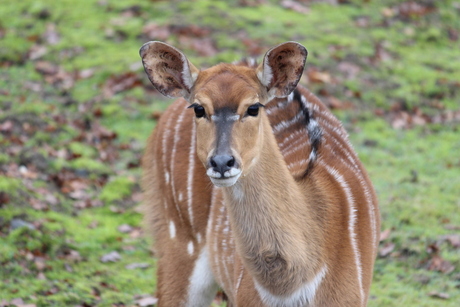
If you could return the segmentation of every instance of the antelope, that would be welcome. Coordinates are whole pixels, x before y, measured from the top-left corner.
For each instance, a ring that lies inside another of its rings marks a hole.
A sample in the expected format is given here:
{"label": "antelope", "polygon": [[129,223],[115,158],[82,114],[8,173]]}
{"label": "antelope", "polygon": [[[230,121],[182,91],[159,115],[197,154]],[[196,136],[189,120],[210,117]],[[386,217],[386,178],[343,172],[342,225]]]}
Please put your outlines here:
{"label": "antelope", "polygon": [[270,306],[283,307],[312,306],[366,306],[368,299],[380,229],[379,211],[373,186],[342,125],[319,99],[306,89],[297,85],[304,69],[307,51],[300,43],[286,42],[268,50],[260,66],[247,60],[233,65],[222,63],[204,70],[197,69],[180,50],[162,42],[154,41],[143,44],[140,53],[146,73],[154,87],[165,96],[179,98],[164,112],[148,140],[142,162],[144,174],[142,179],[146,223],[154,236],[155,251],[157,258],[157,288],[158,306],[209,306],[220,288],[228,298],[227,306]]}

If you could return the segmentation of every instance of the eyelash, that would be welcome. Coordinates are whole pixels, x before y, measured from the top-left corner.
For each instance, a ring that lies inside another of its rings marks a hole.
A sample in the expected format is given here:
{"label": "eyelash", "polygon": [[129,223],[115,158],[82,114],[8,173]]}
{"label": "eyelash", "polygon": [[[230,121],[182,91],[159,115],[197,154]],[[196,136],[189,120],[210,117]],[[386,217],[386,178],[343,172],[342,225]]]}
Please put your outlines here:
{"label": "eyelash", "polygon": [[259,113],[259,111],[260,107],[264,107],[265,106],[258,102],[254,104],[250,106],[249,106],[246,112],[247,115],[250,116],[256,117]]}
{"label": "eyelash", "polygon": [[187,108],[194,108],[195,115],[197,118],[201,118],[206,116],[206,113],[204,107],[196,103],[194,103]]}

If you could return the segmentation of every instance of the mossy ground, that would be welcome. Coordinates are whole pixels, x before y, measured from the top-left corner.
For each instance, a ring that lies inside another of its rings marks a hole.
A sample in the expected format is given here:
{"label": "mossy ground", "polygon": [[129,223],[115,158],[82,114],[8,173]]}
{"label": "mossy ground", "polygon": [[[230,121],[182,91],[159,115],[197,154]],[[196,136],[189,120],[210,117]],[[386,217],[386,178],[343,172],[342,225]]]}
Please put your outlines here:
{"label": "mossy ground", "polygon": [[[383,230],[391,230],[381,248],[390,247],[377,261],[369,306],[458,306],[460,302],[460,248],[442,238],[460,233],[460,134],[459,130],[460,88],[460,4],[455,1],[419,1],[417,5],[398,0],[370,1],[346,1],[338,6],[311,0],[306,14],[284,8],[276,1],[163,1],[31,0],[17,1],[5,0],[0,5],[0,275],[0,302],[18,298],[38,306],[132,306],[140,295],[155,292],[155,261],[146,238],[140,235],[141,216],[138,212],[140,167],[139,160],[146,140],[158,115],[170,102],[153,90],[143,72],[138,54],[139,47],[148,40],[159,39],[175,45],[185,52],[196,66],[205,67],[224,61],[233,61],[248,55],[259,55],[275,44],[289,40],[299,41],[309,49],[307,69],[302,82],[331,106],[350,132],[352,142],[369,172],[379,197]],[[101,256],[117,251],[122,258],[114,262],[101,262]],[[145,268],[127,269],[126,264],[143,263]],[[127,233],[117,230],[123,223],[132,227]],[[24,227],[16,227],[18,220]]]}

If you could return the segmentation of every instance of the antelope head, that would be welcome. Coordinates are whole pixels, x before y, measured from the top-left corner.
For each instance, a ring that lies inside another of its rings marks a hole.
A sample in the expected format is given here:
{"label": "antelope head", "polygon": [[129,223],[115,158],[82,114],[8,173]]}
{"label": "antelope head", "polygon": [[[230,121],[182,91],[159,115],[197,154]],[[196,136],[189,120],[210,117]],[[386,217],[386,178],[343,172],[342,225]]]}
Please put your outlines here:
{"label": "antelope head", "polygon": [[201,71],[191,64],[184,54],[176,48],[161,42],[148,42],[141,47],[140,52],[145,70],[154,87],[166,97],[183,97],[189,102],[194,111],[197,130],[196,150],[199,158],[203,164],[211,181],[218,187],[226,187],[234,185],[241,176],[249,173],[259,159],[265,134],[270,127],[268,119],[263,109],[264,105],[276,97],[286,97],[294,90],[303,72],[307,54],[306,48],[295,42],[287,42],[270,49],[265,55],[262,63],[256,68],[226,64],[220,64]]}

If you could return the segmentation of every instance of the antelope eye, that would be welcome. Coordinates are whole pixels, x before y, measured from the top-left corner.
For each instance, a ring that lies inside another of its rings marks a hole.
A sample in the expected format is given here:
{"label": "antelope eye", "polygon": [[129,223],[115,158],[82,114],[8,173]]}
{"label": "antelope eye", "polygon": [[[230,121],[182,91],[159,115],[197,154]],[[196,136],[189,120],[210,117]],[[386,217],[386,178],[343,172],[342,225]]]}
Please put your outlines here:
{"label": "antelope eye", "polygon": [[254,117],[258,115],[259,111],[259,108],[264,105],[257,103],[256,104],[249,106],[247,110],[247,114],[250,116],[254,116]]}
{"label": "antelope eye", "polygon": [[194,107],[194,111],[197,118],[200,118],[205,116],[205,111],[204,107],[203,107],[199,105],[195,106]]}

